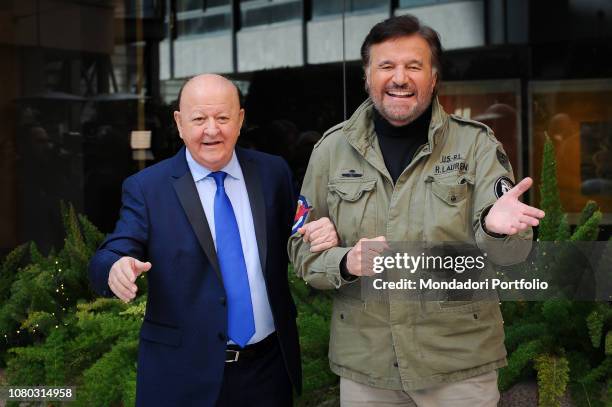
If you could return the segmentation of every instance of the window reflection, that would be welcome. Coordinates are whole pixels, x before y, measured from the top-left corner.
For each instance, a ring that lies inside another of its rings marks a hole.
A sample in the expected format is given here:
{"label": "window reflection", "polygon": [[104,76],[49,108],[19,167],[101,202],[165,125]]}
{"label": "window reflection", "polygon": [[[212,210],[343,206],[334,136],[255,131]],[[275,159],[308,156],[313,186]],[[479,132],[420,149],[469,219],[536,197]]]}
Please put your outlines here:
{"label": "window reflection", "polygon": [[231,0],[183,0],[177,2],[176,27],[177,36],[181,37],[199,35],[221,31],[225,31],[231,29]]}
{"label": "window reflection", "polygon": [[390,5],[388,0],[313,0],[312,7],[313,17],[318,17],[327,15],[342,14],[344,12],[348,13],[364,11],[378,11],[388,9]]}
{"label": "window reflection", "polygon": [[184,11],[195,10],[203,9],[203,1],[201,0],[177,0],[176,3],[176,10],[180,12],[180,11]]}
{"label": "window reflection", "polygon": [[488,125],[494,132],[496,138],[501,142],[513,169],[516,178],[522,178],[522,150],[520,120],[521,114],[520,105],[521,93],[519,80],[505,80],[503,81],[476,81],[454,82],[442,82],[439,93],[439,101],[448,113],[455,114],[464,118],[478,121]]}
{"label": "window reflection", "polygon": [[555,150],[560,197],[565,210],[571,213],[580,212],[588,200],[595,200],[605,213],[612,211],[612,116],[609,106],[612,99],[612,80],[568,80],[566,81],[537,81],[530,84],[531,141],[532,171],[538,183],[541,170],[541,156],[546,135],[552,140]]}
{"label": "window reflection", "polygon": [[240,5],[241,11],[241,21],[243,27],[248,27],[274,23],[279,22],[301,19],[302,15],[302,1],[298,0],[275,0],[271,1],[265,0],[250,0],[246,1],[242,0]]}
{"label": "window reflection", "polygon": [[460,0],[399,0],[399,7],[402,8],[407,8],[424,6],[433,5],[441,3],[447,3],[455,1],[462,1]]}

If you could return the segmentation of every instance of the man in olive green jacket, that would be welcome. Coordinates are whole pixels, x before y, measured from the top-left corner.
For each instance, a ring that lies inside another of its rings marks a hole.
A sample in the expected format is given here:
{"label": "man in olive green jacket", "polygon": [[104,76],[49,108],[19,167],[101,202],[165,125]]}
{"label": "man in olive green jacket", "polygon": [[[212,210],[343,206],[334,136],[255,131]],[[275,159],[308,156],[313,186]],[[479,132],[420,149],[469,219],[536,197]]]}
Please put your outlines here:
{"label": "man in olive green jacket", "polygon": [[[531,229],[545,213],[517,200],[531,185],[529,177],[515,186],[512,170],[504,150],[486,125],[444,113],[435,96],[439,76],[441,47],[437,33],[410,15],[391,18],[376,25],[367,36],[361,50],[369,97],[348,120],[330,129],[314,148],[303,184],[294,229],[288,248],[296,273],[317,289],[335,289],[329,355],[331,369],[341,377],[341,402],[343,406],[376,405],[463,406],[494,406],[499,399],[496,370],[506,364],[502,319],[498,302],[477,301],[456,303],[432,301],[423,302],[397,301],[390,295],[386,301],[373,301],[362,297],[359,277],[374,274],[365,259],[380,253],[386,242],[464,242],[474,244],[495,264],[510,264],[523,260],[530,250]],[[341,245],[319,253],[312,253],[309,241],[315,237],[303,223],[325,218],[330,218],[337,230]]]}

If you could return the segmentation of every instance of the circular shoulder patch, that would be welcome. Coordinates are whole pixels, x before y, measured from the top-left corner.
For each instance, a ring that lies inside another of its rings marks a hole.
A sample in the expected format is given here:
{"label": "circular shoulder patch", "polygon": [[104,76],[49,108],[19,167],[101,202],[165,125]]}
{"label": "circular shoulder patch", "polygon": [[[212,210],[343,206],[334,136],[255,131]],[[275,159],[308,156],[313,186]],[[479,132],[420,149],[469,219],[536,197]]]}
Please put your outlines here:
{"label": "circular shoulder patch", "polygon": [[515,186],[511,179],[505,176],[501,176],[503,177],[498,178],[495,183],[494,186],[494,192],[496,197],[499,198]]}

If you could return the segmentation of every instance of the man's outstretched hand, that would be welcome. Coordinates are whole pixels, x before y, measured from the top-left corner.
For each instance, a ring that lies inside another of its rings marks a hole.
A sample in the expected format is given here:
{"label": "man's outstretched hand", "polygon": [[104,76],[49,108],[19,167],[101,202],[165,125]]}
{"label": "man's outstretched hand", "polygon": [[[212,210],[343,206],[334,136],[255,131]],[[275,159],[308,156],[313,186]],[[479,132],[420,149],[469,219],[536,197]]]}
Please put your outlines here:
{"label": "man's outstretched hand", "polygon": [[150,262],[143,262],[131,257],[126,256],[121,258],[112,265],[109,273],[108,284],[113,293],[120,299],[126,303],[135,298],[138,288],[135,282],[137,277],[150,270],[152,266]]}
{"label": "man's outstretched hand", "polygon": [[532,179],[527,177],[499,198],[491,208],[485,219],[485,226],[487,231],[499,234],[509,235],[513,235],[532,226],[537,226],[539,222],[545,215],[544,211],[534,207],[529,206],[519,201],[519,197],[531,187],[533,183]]}

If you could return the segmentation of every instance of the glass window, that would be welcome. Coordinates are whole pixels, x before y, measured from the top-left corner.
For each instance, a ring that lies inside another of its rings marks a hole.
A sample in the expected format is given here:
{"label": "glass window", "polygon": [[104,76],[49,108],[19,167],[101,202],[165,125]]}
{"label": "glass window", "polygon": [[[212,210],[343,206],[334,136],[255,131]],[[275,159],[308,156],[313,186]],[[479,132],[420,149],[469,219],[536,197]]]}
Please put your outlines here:
{"label": "glass window", "polygon": [[400,0],[399,3],[399,8],[409,8],[423,6],[432,5],[442,3],[448,3],[454,1],[459,1],[457,0]]}
{"label": "glass window", "polygon": [[490,81],[442,82],[439,91],[439,100],[446,112],[481,122],[492,128],[496,137],[502,144],[512,166],[516,178],[522,178],[522,154],[520,116],[521,118],[520,97],[520,80],[497,80]]}
{"label": "glass window", "polygon": [[[158,70],[159,33],[163,26],[163,0],[142,0],[137,10],[134,2],[110,1],[67,2],[52,12],[44,7],[32,9],[31,17],[23,18],[24,11],[16,7],[0,8],[0,20],[12,22],[5,27],[5,42],[0,50],[0,64],[6,84],[0,96],[0,111],[6,113],[0,121],[0,208],[0,255],[22,243],[34,241],[45,254],[53,247],[61,249],[65,235],[60,209],[62,202],[73,205],[76,211],[85,215],[105,233],[113,229],[121,203],[121,181],[144,165],[146,159],[153,158],[148,164],[176,151],[167,132],[171,125],[171,109],[161,104]],[[151,133],[150,149],[134,151],[129,144],[130,136],[134,130],[144,130]],[[138,30],[136,15],[145,18],[147,29]],[[36,32],[40,33],[35,47],[23,39],[36,38]],[[137,152],[147,152],[143,160],[142,155],[132,155]],[[160,20],[149,20],[152,15]]]}
{"label": "glass window", "polygon": [[323,16],[326,15],[341,14],[343,10],[343,0],[313,0],[312,5],[312,9],[313,17]]}
{"label": "glass window", "polygon": [[337,14],[342,14],[344,6],[347,12],[371,11],[384,10],[389,7],[389,0],[313,0],[312,7],[314,17]]}
{"label": "glass window", "polygon": [[185,36],[196,35],[219,31],[228,30],[231,28],[231,14],[228,12],[219,14],[205,15],[200,17],[184,19],[179,19],[177,22],[177,35],[180,37]]}
{"label": "glass window", "polygon": [[278,22],[301,19],[302,13],[302,1],[272,1],[258,0],[254,1],[241,2],[241,12],[242,26],[245,27],[269,24]]}
{"label": "glass window", "polygon": [[176,9],[178,12],[194,10],[202,10],[204,7],[204,1],[202,0],[177,0],[176,3]]}
{"label": "glass window", "polygon": [[[141,5],[140,11],[140,15],[144,18],[160,18],[162,10],[162,5],[160,0],[142,0]],[[136,6],[137,6],[136,2],[125,2],[125,8],[124,12],[126,17],[132,18],[136,18],[138,14]]]}
{"label": "glass window", "polygon": [[231,0],[204,0],[204,7],[207,8],[222,6],[226,6],[231,5]]}
{"label": "glass window", "polygon": [[373,10],[383,10],[389,7],[389,0],[351,0],[346,2],[350,4],[350,11]]}
{"label": "glass window", "polygon": [[543,147],[546,135],[553,141],[557,163],[557,172],[560,195],[564,210],[570,213],[579,213],[588,200],[596,201],[604,214],[604,223],[612,223],[612,147],[612,79],[596,80],[534,81],[529,86],[531,159],[531,171],[537,186],[539,182]]}
{"label": "glass window", "polygon": [[185,0],[182,6],[187,7],[192,7],[194,8],[177,12],[176,28],[178,37],[198,35],[231,29],[231,0]]}

